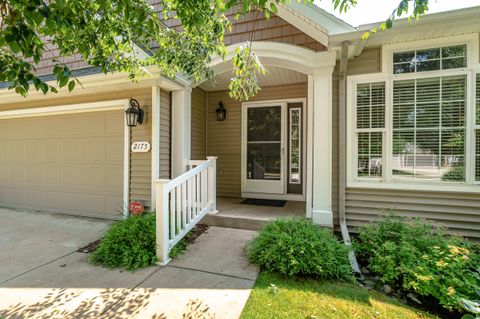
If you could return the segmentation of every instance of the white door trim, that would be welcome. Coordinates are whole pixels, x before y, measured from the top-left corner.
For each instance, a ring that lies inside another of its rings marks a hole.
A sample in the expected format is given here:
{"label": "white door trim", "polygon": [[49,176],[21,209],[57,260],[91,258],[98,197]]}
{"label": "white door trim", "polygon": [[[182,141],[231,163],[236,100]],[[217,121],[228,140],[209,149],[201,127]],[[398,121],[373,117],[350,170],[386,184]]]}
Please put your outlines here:
{"label": "white door trim", "polygon": [[[241,196],[245,198],[279,199],[297,201],[305,201],[307,173],[307,129],[307,111],[306,113],[307,102],[307,98],[295,98],[291,99],[265,100],[264,101],[246,102],[242,103],[242,114],[241,118],[242,122],[241,129]],[[245,187],[246,175],[246,111],[248,107],[262,107],[276,105],[282,105],[282,147],[284,151],[282,155],[282,173],[283,190],[282,194],[260,193],[255,192],[255,193],[246,191]],[[286,194],[288,180],[286,160],[288,160],[287,151],[287,141],[288,103],[302,103],[302,126],[303,142],[302,140],[303,155],[302,164],[304,168],[302,174],[302,194]]]}
{"label": "white door trim", "polygon": [[[0,111],[0,120],[31,117],[49,116],[67,114],[71,114],[106,111],[121,110],[126,110],[129,106],[129,99],[122,99],[120,100],[114,100],[98,102],[64,105],[55,106],[4,111]],[[128,216],[129,186],[130,151],[130,132],[129,128],[126,124],[126,119],[124,115],[124,148],[123,157],[124,161],[123,180],[123,211],[124,217]]]}

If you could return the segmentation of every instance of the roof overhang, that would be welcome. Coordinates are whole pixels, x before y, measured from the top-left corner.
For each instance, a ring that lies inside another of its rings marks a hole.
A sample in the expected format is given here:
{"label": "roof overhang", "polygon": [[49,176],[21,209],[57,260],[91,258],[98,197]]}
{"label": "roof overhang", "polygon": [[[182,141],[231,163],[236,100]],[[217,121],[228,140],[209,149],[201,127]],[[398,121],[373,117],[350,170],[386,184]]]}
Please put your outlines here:
{"label": "roof overhang", "polygon": [[343,21],[312,4],[296,1],[292,1],[287,4],[279,4],[277,15],[292,25],[328,48],[329,44],[329,34],[332,34],[349,32],[357,30]]}
{"label": "roof overhang", "polygon": [[408,42],[466,34],[476,33],[480,32],[480,6],[439,13],[430,14],[422,16],[418,21],[409,21],[407,18],[396,20],[392,29],[385,31],[379,31],[375,34],[370,35],[367,41],[360,39],[364,33],[369,30],[376,27],[378,28],[381,23],[377,23],[360,26],[358,31],[351,32],[333,35],[330,36],[330,49],[338,49],[344,41],[350,42],[349,53],[349,57],[358,56],[366,48],[375,47],[379,47],[383,45]]}
{"label": "roof overhang", "polygon": [[[78,86],[70,93],[67,88],[58,89],[59,92],[54,94],[52,93],[47,94],[48,98],[67,97],[73,97],[83,95],[123,91],[128,90],[137,90],[154,86],[158,86],[167,91],[172,91],[181,90],[192,85],[188,79],[179,75],[172,79],[166,77],[161,74],[157,67],[153,66],[146,68],[148,75],[142,76],[136,81],[132,81],[127,73],[108,73],[110,74],[99,73],[91,74],[78,77],[82,86]],[[27,97],[24,97],[14,91],[4,88],[0,90],[0,106],[11,103],[23,102],[27,99],[30,101],[44,99],[47,97],[41,91],[37,91],[33,88],[30,89]],[[46,82],[53,86],[58,85],[54,79]]]}

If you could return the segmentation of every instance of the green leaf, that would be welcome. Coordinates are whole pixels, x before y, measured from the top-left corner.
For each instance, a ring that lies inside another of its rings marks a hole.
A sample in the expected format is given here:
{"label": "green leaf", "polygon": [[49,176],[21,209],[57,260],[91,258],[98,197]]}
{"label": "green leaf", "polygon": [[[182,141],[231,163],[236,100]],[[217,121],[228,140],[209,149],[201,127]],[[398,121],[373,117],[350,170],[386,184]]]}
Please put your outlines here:
{"label": "green leaf", "polygon": [[18,54],[21,50],[21,49],[17,42],[10,42],[8,43],[11,50],[16,54]]}
{"label": "green leaf", "polygon": [[391,29],[393,24],[393,21],[391,19],[387,19],[386,24],[387,29]]}
{"label": "green leaf", "polygon": [[65,84],[66,86],[69,80],[69,77],[62,75],[58,82],[59,83],[59,87],[61,88],[65,86]]}
{"label": "green leaf", "polygon": [[73,90],[75,87],[75,80],[71,80],[68,85],[68,88],[69,92],[73,91]]}
{"label": "green leaf", "polygon": [[39,78],[35,77],[33,80],[34,85],[37,91],[38,89],[39,91],[42,82],[41,81]]}
{"label": "green leaf", "polygon": [[45,94],[48,92],[48,85],[45,83],[41,83],[40,87],[44,95]]}

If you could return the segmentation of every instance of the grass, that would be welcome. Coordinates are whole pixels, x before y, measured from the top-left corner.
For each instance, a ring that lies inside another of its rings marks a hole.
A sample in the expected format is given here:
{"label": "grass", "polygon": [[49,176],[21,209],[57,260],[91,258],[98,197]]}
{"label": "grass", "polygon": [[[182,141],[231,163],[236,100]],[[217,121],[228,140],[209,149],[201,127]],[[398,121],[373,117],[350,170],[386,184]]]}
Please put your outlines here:
{"label": "grass", "polygon": [[368,318],[381,319],[418,319],[437,318],[430,315],[402,304],[393,299],[373,291],[369,291],[353,284],[338,282],[321,281],[309,279],[299,279],[283,277],[272,273],[262,272],[259,276],[241,317],[242,319],[281,318],[304,318],[313,319],[317,318],[328,319],[346,319],[350,318],[361,319]]}

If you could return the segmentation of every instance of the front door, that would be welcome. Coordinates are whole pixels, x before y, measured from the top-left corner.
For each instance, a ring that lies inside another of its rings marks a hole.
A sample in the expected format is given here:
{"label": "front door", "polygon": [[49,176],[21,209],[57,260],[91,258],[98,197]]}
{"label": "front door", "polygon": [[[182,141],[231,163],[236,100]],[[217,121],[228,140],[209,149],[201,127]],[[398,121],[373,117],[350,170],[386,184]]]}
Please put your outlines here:
{"label": "front door", "polygon": [[271,103],[269,104],[244,104],[242,117],[243,121],[242,138],[242,192],[249,193],[285,194],[285,172],[286,168],[285,161],[285,131],[286,103]]}

